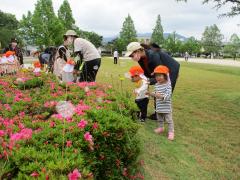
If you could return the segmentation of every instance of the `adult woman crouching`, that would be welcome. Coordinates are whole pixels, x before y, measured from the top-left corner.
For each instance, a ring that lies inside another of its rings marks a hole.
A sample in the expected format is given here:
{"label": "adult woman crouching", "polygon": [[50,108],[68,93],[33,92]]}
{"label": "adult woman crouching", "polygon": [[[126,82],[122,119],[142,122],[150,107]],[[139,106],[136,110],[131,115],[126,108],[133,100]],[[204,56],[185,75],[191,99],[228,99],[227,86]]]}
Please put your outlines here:
{"label": "adult woman crouching", "polygon": [[[172,88],[172,92],[174,90],[178,76],[180,67],[180,64],[170,56],[166,53],[161,51],[162,50],[157,51],[150,49],[145,49],[141,46],[139,42],[131,42],[127,47],[127,51],[125,55],[126,56],[131,57],[133,61],[138,62],[144,71],[144,74],[148,79],[149,77],[150,85],[152,85],[156,83],[156,81],[153,74],[154,70],[158,65],[162,65],[167,66],[169,70],[169,74]],[[156,117],[154,113],[152,116],[151,114],[151,119],[156,119]]]}

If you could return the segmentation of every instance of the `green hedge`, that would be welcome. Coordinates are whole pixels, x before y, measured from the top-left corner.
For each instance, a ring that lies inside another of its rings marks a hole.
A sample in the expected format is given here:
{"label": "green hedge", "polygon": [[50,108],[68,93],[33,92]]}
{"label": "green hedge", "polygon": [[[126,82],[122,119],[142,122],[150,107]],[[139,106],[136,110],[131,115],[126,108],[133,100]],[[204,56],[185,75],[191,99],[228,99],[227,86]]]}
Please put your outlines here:
{"label": "green hedge", "polygon": [[[12,83],[17,77],[7,77],[0,80],[0,94],[6,94],[0,97],[0,165],[2,169],[0,173],[1,178],[16,179],[30,179],[37,177],[40,179],[67,179],[69,174],[76,168],[81,174],[82,179],[128,179],[125,172],[127,168],[131,170],[132,165],[134,165],[139,152],[139,142],[136,134],[139,126],[134,119],[136,108],[135,103],[129,99],[129,95],[123,95],[115,91],[106,85],[90,83],[59,85],[51,75],[36,77],[27,74],[28,78],[23,89],[23,83],[15,87]],[[64,119],[57,114],[55,106],[58,102],[63,100],[67,100],[74,104],[77,109],[72,118]],[[90,90],[86,91],[86,85]],[[90,139],[86,140],[88,134]]]}

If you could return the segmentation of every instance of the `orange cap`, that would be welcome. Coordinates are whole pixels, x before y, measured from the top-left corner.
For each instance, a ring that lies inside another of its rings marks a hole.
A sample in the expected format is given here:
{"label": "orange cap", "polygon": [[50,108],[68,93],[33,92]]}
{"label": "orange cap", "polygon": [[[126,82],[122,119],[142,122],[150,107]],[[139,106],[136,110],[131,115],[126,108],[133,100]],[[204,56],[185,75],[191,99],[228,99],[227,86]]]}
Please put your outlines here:
{"label": "orange cap", "polygon": [[5,54],[6,57],[8,57],[15,54],[15,52],[13,51],[7,51]]}
{"label": "orange cap", "polygon": [[68,59],[67,62],[67,64],[74,65],[75,63],[75,61],[71,59]]}
{"label": "orange cap", "polygon": [[161,65],[157,66],[154,70],[154,74],[155,73],[168,74],[169,72],[169,71],[168,67]]}
{"label": "orange cap", "polygon": [[129,71],[129,72],[131,76],[143,74],[144,73],[143,69],[139,66],[132,66]]}
{"label": "orange cap", "polygon": [[35,61],[34,63],[34,67],[37,68],[41,68],[41,63],[39,61]]}

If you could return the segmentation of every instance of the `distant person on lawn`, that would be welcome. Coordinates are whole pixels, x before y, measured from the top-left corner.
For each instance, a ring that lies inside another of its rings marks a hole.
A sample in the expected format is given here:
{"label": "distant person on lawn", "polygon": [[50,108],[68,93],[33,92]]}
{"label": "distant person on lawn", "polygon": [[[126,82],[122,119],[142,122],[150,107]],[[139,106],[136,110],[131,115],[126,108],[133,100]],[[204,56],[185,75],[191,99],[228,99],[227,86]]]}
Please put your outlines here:
{"label": "distant person on lawn", "polygon": [[74,30],[68,30],[65,34],[64,36],[66,37],[69,44],[73,44],[74,49],[74,53],[79,59],[76,63],[75,68],[73,68],[77,71],[80,71],[80,75],[79,80],[80,81],[94,82],[96,80],[96,76],[101,64],[101,57],[96,47],[90,42],[85,39],[81,38],[78,37],[78,36]]}
{"label": "distant person on lawn", "polygon": [[168,139],[170,140],[174,140],[174,125],[172,117],[172,106],[171,99],[172,91],[171,84],[169,80],[169,69],[165,66],[159,65],[154,69],[154,73],[156,81],[155,88],[154,92],[150,93],[146,93],[155,98],[156,98],[156,109],[155,109],[159,123],[159,128],[155,129],[155,133],[159,134],[163,133],[164,129],[164,122],[165,120],[168,124]]}
{"label": "distant person on lawn", "polygon": [[146,93],[148,89],[148,84],[147,79],[144,75],[144,72],[140,66],[134,66],[130,68],[129,73],[131,77],[132,82],[134,82],[136,87],[135,91],[134,89],[135,96],[136,94],[135,102],[137,105],[140,111],[138,116],[140,121],[143,122],[145,122],[147,115],[147,110],[149,99],[147,94],[146,96]]}
{"label": "distant person on lawn", "polygon": [[114,58],[114,64],[117,64],[119,56],[118,51],[116,49],[113,54]]}
{"label": "distant person on lawn", "polygon": [[[145,49],[141,46],[139,42],[131,42],[127,47],[127,53],[124,55],[130,57],[141,66],[144,71],[144,75],[148,78],[149,78],[150,85],[156,84],[156,80],[153,73],[154,69],[159,65],[164,65],[168,67],[169,71],[170,81],[171,81],[172,91],[174,90],[178,76],[179,71],[180,67],[180,64],[170,56],[164,52],[160,51],[162,50],[156,51],[151,50],[153,49]],[[152,114],[150,118],[156,120],[156,114]]]}

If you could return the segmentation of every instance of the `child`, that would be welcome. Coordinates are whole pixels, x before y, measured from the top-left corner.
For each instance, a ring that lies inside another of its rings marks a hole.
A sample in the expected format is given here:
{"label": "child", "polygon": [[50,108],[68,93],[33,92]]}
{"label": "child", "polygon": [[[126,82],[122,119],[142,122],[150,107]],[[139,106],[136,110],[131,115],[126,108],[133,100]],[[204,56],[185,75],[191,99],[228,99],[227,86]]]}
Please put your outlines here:
{"label": "child", "polygon": [[157,119],[158,119],[160,123],[159,128],[155,129],[155,133],[160,134],[164,131],[164,119],[168,124],[168,139],[170,140],[174,140],[174,125],[172,117],[172,110],[171,99],[172,91],[171,84],[169,80],[169,75],[168,77],[169,70],[166,66],[158,65],[154,70],[154,72],[155,78],[157,82],[155,85],[155,91],[154,93],[150,93],[150,95],[156,98],[156,107]]}
{"label": "child", "polygon": [[63,68],[62,79],[63,82],[73,82],[74,80],[73,72],[75,63],[73,59],[68,59],[66,64]]}
{"label": "child", "polygon": [[149,100],[148,95],[146,95],[146,93],[148,89],[148,84],[147,79],[144,75],[144,73],[143,69],[139,66],[134,66],[130,68],[129,72],[131,76],[132,82],[134,82],[136,84],[136,88],[134,91],[136,95],[136,97],[135,102],[140,110],[140,115],[139,117],[141,122],[145,122],[147,114],[147,108]]}
{"label": "child", "polygon": [[38,61],[36,61],[32,64],[34,65],[34,69],[33,72],[36,73],[40,73],[41,71],[41,63]]}

